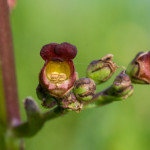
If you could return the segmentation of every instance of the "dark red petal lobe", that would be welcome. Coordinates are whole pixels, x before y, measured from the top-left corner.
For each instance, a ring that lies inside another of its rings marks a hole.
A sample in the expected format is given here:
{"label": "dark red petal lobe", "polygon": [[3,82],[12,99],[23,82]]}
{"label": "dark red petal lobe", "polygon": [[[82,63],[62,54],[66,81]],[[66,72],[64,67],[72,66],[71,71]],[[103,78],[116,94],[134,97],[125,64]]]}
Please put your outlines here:
{"label": "dark red petal lobe", "polygon": [[144,55],[138,58],[137,62],[140,64],[140,68],[139,75],[140,77],[147,80],[147,82],[148,80],[150,84],[150,52],[149,52]]}
{"label": "dark red petal lobe", "polygon": [[55,57],[54,48],[55,50],[55,47],[59,44],[55,43],[51,43],[49,44],[48,44],[42,47],[41,51],[40,52],[40,56],[45,60],[47,60],[52,57]]}
{"label": "dark red petal lobe", "polygon": [[58,55],[58,56],[63,58],[64,59],[74,59],[77,53],[77,48],[73,45],[66,42],[64,43],[62,43],[56,46],[55,50],[54,50],[56,55]]}

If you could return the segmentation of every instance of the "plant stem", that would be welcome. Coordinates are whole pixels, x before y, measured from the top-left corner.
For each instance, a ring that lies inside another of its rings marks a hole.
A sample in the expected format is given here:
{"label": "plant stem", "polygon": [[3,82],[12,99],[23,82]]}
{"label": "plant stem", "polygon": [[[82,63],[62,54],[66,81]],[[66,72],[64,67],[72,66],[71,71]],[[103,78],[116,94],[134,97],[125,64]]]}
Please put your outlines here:
{"label": "plant stem", "polygon": [[27,121],[23,123],[19,124],[21,125],[14,126],[12,130],[13,134],[17,136],[18,137],[30,137],[36,134],[43,126],[46,121],[49,120],[56,118],[63,115],[67,113],[67,112],[62,109],[63,108],[57,107],[49,111],[44,113],[40,112],[40,110],[38,106],[34,100],[30,98],[26,98],[24,103],[27,116]]}
{"label": "plant stem", "polygon": [[[0,139],[4,139],[5,138],[6,130],[7,129],[14,124],[16,124],[20,122],[19,104],[18,101],[17,86],[16,82],[15,65],[14,60],[13,47],[11,31],[9,16],[9,9],[7,4],[7,0],[0,0],[0,137],[1,135]],[[13,150],[20,149],[18,145],[18,148],[17,148],[13,146],[11,147],[5,143],[7,140],[6,138],[3,142],[0,142],[0,150],[6,150],[4,149],[11,150],[9,149]],[[5,144],[5,148],[3,148],[2,149],[2,144],[4,146]],[[13,138],[12,136],[11,139]]]}
{"label": "plant stem", "polygon": [[[12,132],[15,136],[20,137],[31,137],[35,135],[43,126],[46,121],[51,120],[53,119],[61,116],[68,113],[67,111],[62,108],[58,106],[55,108],[47,112],[42,113],[39,108],[35,101],[31,98],[26,98],[24,102],[24,106],[26,111],[27,117],[27,121],[17,125],[12,128]],[[118,99],[120,100],[121,98],[116,98],[113,96],[111,96],[105,95],[105,91],[103,91],[98,93],[88,102],[90,103],[84,103],[83,107],[84,111],[86,109],[98,107],[103,105],[108,104],[114,101],[118,101]]]}
{"label": "plant stem", "polygon": [[2,82],[2,76],[1,67],[1,63],[0,66],[0,150],[7,149],[5,147],[4,136],[6,124],[6,114],[5,105],[4,94]]}
{"label": "plant stem", "polygon": [[[67,109],[58,104],[59,105],[55,108],[49,111],[44,113],[40,112],[40,110],[38,106],[35,101],[31,98],[27,98],[26,100],[25,98],[24,104],[27,116],[27,121],[23,123],[17,125],[12,128],[12,133],[18,137],[29,137],[35,135],[42,127],[46,121],[60,116],[69,112]],[[124,73],[126,72],[121,72],[116,78],[111,86],[100,92],[94,95],[91,100],[87,101],[80,101],[80,104],[82,104],[82,109],[85,109],[97,107],[105,105],[115,101],[120,101],[125,99],[132,95],[133,91],[133,87],[131,83],[130,78]],[[73,100],[68,99],[73,105],[77,106],[74,102]],[[79,111],[79,109],[75,109],[78,111]],[[70,98],[74,99],[73,97]]]}
{"label": "plant stem", "polygon": [[0,61],[2,69],[3,86],[4,90],[4,95],[6,104],[6,108],[8,125],[11,125],[15,119],[16,120],[19,121],[20,119],[19,108],[18,101],[17,88],[16,81],[15,68],[14,59],[13,48],[11,31],[9,17],[9,11],[8,7],[7,2],[6,0],[0,0]]}

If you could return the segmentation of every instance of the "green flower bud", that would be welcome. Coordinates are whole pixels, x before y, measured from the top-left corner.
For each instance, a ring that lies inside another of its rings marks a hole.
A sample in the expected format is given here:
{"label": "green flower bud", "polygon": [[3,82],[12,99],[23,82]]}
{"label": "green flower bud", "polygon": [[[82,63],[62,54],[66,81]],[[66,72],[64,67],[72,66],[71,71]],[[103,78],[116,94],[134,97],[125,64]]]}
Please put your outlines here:
{"label": "green flower bud", "polygon": [[112,61],[113,57],[113,55],[111,54],[109,54],[105,56],[101,59],[100,60],[92,61],[89,65],[87,69],[87,77],[93,79],[97,85],[98,84],[99,84],[108,80],[113,74],[117,69],[117,65]]}
{"label": "green flower bud", "polygon": [[106,91],[107,95],[118,97],[122,98],[120,99],[124,98],[124,99],[128,97],[133,94],[133,87],[131,83],[130,77],[126,74],[125,73],[123,70],[116,78],[114,81],[112,86],[107,90]]}
{"label": "green flower bud", "polygon": [[40,84],[39,84],[36,90],[37,96],[42,102],[42,106],[46,108],[51,108],[55,106],[57,104],[56,99],[57,98],[55,98],[45,91]]}
{"label": "green flower bud", "polygon": [[99,106],[103,105],[108,104],[114,101],[119,101],[123,99],[125,99],[132,95],[133,93],[133,87],[131,83],[131,81],[128,75],[125,74],[125,71],[122,71],[116,78],[113,83],[114,84],[105,90],[94,95],[93,99],[90,101],[93,102],[93,106]]}
{"label": "green flower bud", "polygon": [[83,101],[87,101],[91,100],[94,95],[96,90],[96,86],[94,81],[92,79],[88,78],[81,78],[75,82],[74,86],[73,91],[77,99]]}
{"label": "green flower bud", "polygon": [[130,64],[127,69],[126,73],[130,76],[133,83],[144,84],[150,84],[150,51],[148,52],[142,52],[138,53],[134,59]]}
{"label": "green flower bud", "polygon": [[76,99],[75,95],[71,92],[69,93],[62,98],[58,100],[59,106],[67,111],[67,112],[72,111],[80,112],[82,109],[83,104]]}

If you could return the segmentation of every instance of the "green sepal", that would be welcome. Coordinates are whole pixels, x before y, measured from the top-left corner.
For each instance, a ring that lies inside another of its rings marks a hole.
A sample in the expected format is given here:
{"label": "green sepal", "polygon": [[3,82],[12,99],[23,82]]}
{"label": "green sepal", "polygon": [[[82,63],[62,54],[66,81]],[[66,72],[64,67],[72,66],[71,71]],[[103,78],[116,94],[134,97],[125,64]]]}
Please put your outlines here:
{"label": "green sepal", "polygon": [[132,83],[139,84],[145,84],[145,81],[137,79],[136,77],[138,73],[139,69],[139,66],[136,64],[137,65],[133,64],[129,64],[128,68],[127,66],[126,74],[128,74],[130,76]]}
{"label": "green sepal", "polygon": [[97,85],[98,84],[99,84],[107,80],[107,79],[111,72],[110,68],[106,67],[102,68],[102,69],[95,72],[90,72],[92,73],[87,72],[87,77],[93,79]]}
{"label": "green sepal", "polygon": [[74,88],[73,91],[74,94],[81,94],[87,91],[86,90],[86,89],[82,87],[78,87],[80,88]]}
{"label": "green sepal", "polygon": [[40,84],[39,84],[36,90],[37,97],[42,101],[42,106],[46,108],[50,108],[54,107],[57,103],[57,102],[56,98],[55,98],[48,93],[42,88]]}

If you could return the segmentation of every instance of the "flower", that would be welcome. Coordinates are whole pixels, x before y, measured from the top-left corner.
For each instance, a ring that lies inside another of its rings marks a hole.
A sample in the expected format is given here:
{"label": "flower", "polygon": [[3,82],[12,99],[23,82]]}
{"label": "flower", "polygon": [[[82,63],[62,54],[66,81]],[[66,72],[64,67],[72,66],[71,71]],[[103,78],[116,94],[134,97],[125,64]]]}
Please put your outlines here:
{"label": "flower", "polygon": [[41,57],[45,60],[45,63],[40,73],[39,78],[39,82],[44,89],[51,95],[55,97],[61,97],[68,93],[72,88],[76,79],[76,77],[74,65],[72,60],[74,59],[77,53],[77,50],[75,46],[65,42],[65,43],[58,44],[56,43],[51,43],[46,45],[42,48],[40,53]]}
{"label": "flower", "polygon": [[136,56],[130,64],[127,69],[126,73],[130,76],[133,83],[144,84],[150,84],[150,51],[146,52],[141,52],[136,55]]}

